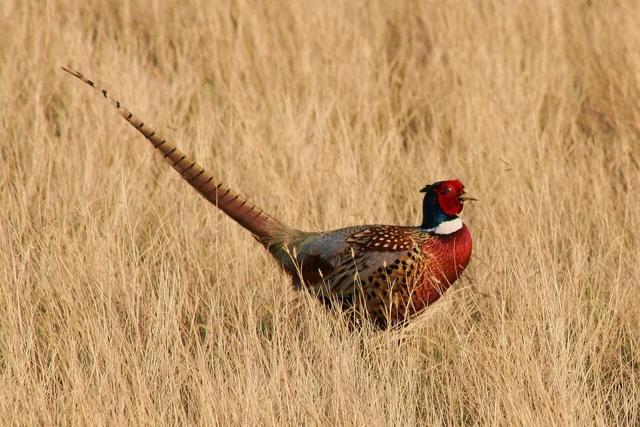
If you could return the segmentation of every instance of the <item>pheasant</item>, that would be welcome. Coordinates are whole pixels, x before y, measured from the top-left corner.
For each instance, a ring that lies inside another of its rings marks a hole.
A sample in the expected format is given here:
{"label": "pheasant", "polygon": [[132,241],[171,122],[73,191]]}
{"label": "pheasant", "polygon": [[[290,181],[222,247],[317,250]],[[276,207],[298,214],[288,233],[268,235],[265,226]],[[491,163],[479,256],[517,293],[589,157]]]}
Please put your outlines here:
{"label": "pheasant", "polygon": [[305,232],[289,227],[257,207],[243,196],[215,180],[206,170],[134,115],[117,100],[77,71],[62,66],[61,68],[101,93],[117,110],[121,116],[144,136],[188,183],[205,198],[250,232],[264,246],[291,277],[295,288],[306,288],[329,306],[337,305],[354,314],[356,319],[369,318],[375,326],[382,328],[401,324],[437,300],[459,277],[469,262],[472,250],[472,240],[470,232],[459,216],[465,201],[474,199],[466,195],[463,184],[457,179],[437,182],[423,187],[423,219],[420,226],[364,225],[323,232]]}

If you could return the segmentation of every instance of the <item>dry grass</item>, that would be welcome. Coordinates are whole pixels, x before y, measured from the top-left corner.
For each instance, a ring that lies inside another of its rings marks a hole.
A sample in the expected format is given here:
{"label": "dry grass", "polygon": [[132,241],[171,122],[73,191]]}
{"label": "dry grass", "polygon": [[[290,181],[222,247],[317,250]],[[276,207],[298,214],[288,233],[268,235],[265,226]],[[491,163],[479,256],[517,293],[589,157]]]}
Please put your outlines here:
{"label": "dry grass", "polygon": [[[638,1],[602,2],[391,2],[247,1],[47,2],[9,0],[0,3],[0,423],[37,424],[397,424],[640,424],[640,198],[636,195],[640,176],[640,7]],[[401,332],[350,331],[307,295],[291,290],[286,278],[250,236],[195,194],[103,100],[59,70],[66,62],[98,80],[140,116],[170,136],[220,178],[287,223],[308,229],[325,229],[360,223],[416,223],[420,216],[420,185],[442,178],[460,177],[480,202],[463,213],[475,237],[475,252],[468,273],[440,302]]]}

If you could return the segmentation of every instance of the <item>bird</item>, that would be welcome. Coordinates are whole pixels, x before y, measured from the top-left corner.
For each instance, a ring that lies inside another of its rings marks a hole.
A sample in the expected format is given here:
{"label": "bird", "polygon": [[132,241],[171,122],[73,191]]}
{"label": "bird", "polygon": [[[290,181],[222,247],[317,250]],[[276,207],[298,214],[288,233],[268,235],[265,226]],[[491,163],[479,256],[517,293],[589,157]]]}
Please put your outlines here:
{"label": "bird", "polygon": [[443,180],[424,186],[422,221],[419,226],[377,225],[360,225],[328,231],[312,232],[299,230],[286,225],[216,179],[194,160],[136,116],[105,90],[72,68],[64,65],[62,69],[94,89],[113,105],[119,114],[143,136],[181,176],[197,192],[250,232],[257,241],[267,250],[290,277],[295,289],[306,289],[328,307],[337,307],[340,312],[353,314],[352,318],[359,322],[366,318],[376,327],[382,329],[405,325],[419,313],[437,301],[460,276],[470,261],[472,250],[472,239],[470,231],[459,216],[466,201],[476,201],[466,194],[463,183],[458,179]]}

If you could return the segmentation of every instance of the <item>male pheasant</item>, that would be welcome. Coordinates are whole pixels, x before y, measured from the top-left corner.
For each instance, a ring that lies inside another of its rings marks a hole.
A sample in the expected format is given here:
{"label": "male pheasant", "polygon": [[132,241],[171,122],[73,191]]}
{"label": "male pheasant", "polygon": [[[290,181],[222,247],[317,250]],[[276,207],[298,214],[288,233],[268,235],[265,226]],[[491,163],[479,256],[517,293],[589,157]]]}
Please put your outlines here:
{"label": "male pheasant", "polygon": [[364,225],[323,232],[305,232],[286,226],[251,203],[244,197],[218,182],[203,168],[135,116],[118,101],[110,97],[107,92],[76,71],[63,67],[66,71],[100,92],[117,109],[121,116],[140,132],[186,181],[204,197],[253,234],[291,276],[295,288],[306,288],[328,305],[336,303],[360,317],[369,317],[377,327],[400,324],[438,299],[460,275],[470,260],[472,245],[470,232],[458,215],[462,211],[465,200],[475,200],[466,196],[463,185],[459,180],[440,181],[424,187],[423,220],[421,226]]}

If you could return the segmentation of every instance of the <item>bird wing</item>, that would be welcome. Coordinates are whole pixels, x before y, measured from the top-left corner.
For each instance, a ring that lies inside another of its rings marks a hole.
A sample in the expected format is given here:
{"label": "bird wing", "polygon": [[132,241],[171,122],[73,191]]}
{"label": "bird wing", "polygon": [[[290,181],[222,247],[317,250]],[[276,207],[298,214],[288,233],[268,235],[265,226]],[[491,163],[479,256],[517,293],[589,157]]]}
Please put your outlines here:
{"label": "bird wing", "polygon": [[419,266],[424,264],[424,255],[421,250],[421,244],[426,236],[416,234],[411,227],[375,225],[350,228],[322,234],[313,237],[306,245],[302,245],[298,258],[305,283],[323,298],[341,300],[344,305],[357,307],[364,305],[369,313],[375,315],[379,311],[387,309],[404,299],[399,297],[410,292],[411,284],[419,272]]}

